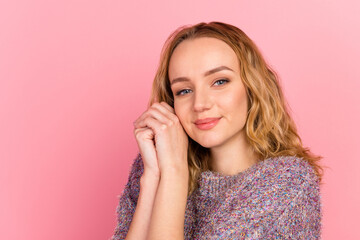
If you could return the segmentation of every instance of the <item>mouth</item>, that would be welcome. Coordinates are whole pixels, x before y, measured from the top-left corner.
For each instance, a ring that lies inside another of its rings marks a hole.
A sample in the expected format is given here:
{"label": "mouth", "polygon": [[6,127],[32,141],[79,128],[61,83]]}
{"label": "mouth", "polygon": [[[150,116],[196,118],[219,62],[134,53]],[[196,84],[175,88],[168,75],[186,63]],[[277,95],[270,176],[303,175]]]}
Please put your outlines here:
{"label": "mouth", "polygon": [[221,119],[219,117],[217,118],[212,118],[198,119],[193,123],[198,124],[203,124],[211,122],[215,120]]}
{"label": "mouth", "polygon": [[219,121],[221,118],[221,117],[219,118],[211,118],[199,119],[194,122],[196,127],[202,130],[208,130],[216,126]]}

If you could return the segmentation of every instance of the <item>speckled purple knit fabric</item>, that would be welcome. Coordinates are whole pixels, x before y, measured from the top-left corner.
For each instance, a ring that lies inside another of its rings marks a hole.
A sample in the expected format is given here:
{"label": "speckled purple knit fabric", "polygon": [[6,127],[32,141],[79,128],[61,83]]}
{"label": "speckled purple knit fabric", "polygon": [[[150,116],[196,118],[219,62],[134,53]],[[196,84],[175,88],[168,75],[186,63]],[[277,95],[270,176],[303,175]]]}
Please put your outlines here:
{"label": "speckled purple knit fabric", "polygon": [[[199,180],[199,188],[188,197],[185,215],[184,239],[320,239],[321,231],[322,207],[319,182],[312,167],[304,159],[291,156],[282,156],[274,158],[268,158],[233,176],[224,176],[218,173],[209,171],[203,172]],[[118,220],[112,240],[125,239],[128,230],[135,210],[140,188],[140,178],[143,172],[143,162],[139,153],[132,164],[128,181],[120,197],[119,204],[116,210]]]}

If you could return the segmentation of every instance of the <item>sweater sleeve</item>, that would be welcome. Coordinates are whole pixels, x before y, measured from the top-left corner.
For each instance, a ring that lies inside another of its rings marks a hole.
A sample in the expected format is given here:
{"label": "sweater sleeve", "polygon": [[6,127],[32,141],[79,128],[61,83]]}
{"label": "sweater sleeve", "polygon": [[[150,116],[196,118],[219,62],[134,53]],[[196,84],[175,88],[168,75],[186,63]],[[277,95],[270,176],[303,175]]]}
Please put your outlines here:
{"label": "sweater sleeve", "polygon": [[320,190],[318,183],[307,183],[303,189],[297,194],[275,222],[272,230],[268,237],[272,239],[304,239],[308,240],[313,239],[321,239],[321,230],[322,226],[321,222],[322,216],[322,208]]}
{"label": "sweater sleeve", "polygon": [[143,172],[143,164],[140,153],[138,153],[137,156],[133,162],[131,167],[130,172],[127,183],[124,188],[122,193],[119,197],[119,201],[118,205],[116,209],[117,219],[117,224],[115,228],[114,233],[110,240],[116,240],[125,239],[129,229],[136,207],[137,201],[139,195],[140,189],[140,178]]}

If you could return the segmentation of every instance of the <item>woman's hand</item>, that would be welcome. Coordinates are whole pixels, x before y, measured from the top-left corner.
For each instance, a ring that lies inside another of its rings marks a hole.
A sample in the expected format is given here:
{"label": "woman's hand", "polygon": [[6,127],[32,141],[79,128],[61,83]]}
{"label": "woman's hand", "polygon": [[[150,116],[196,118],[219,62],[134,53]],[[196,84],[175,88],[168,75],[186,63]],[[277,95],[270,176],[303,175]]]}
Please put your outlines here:
{"label": "woman's hand", "polygon": [[155,171],[156,167],[158,167],[159,172],[166,171],[169,169],[176,170],[176,169],[187,170],[188,168],[187,158],[188,142],[187,136],[178,118],[175,114],[174,110],[171,106],[164,102],[160,103],[156,102],[147,110],[134,122],[135,134],[138,144],[145,160],[145,166]]}
{"label": "woman's hand", "polygon": [[156,154],[154,138],[155,136],[154,132],[151,128],[144,126],[146,127],[138,127],[136,124],[137,120],[134,123],[134,134],[141,154],[144,165],[144,175],[152,176],[156,178],[160,178],[160,170],[158,165],[157,154]]}

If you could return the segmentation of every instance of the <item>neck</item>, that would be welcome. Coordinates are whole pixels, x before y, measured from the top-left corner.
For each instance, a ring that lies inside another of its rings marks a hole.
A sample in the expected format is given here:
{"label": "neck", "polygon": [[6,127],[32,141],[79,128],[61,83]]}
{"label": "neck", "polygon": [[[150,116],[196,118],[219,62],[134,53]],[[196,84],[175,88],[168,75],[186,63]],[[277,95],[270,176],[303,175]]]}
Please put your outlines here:
{"label": "neck", "polygon": [[243,135],[234,139],[230,139],[225,143],[221,145],[214,147],[210,149],[211,154],[210,165],[212,171],[218,172],[224,175],[234,175],[248,168],[257,162],[259,156],[253,151],[250,145],[246,140],[245,136]]}

